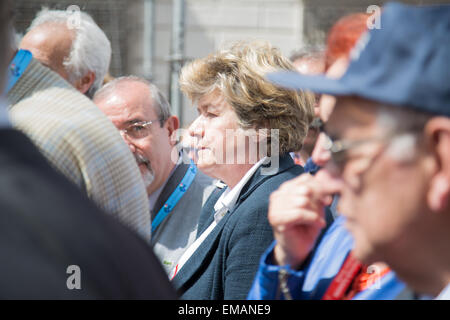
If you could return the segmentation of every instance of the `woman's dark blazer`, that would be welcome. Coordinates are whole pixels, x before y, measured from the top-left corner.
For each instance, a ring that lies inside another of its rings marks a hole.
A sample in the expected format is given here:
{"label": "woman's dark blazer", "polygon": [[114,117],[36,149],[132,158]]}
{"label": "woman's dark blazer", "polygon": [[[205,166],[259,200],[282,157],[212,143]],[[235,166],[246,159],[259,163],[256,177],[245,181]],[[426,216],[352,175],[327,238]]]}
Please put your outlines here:
{"label": "woman's dark blazer", "polygon": [[[282,183],[303,173],[303,167],[295,165],[289,154],[280,157],[278,166],[271,175],[264,175],[262,170],[272,166],[270,164],[261,166],[243,188],[233,210],[227,213],[185,264],[175,277],[172,283],[179,292],[182,299],[210,299],[214,300],[229,299],[245,299],[250,288],[259,264],[260,257],[273,240],[273,234],[267,218],[269,199],[270,194],[278,188]],[[225,189],[217,189],[212,194],[203,208],[198,227],[198,237],[214,221],[214,205]]]}

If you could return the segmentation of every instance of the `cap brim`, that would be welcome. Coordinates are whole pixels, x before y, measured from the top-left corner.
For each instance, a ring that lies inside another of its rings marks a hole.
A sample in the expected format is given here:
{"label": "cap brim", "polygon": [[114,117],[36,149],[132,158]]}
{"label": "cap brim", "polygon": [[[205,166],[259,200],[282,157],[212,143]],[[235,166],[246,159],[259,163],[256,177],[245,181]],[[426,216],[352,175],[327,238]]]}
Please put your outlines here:
{"label": "cap brim", "polygon": [[279,72],[269,73],[265,76],[270,82],[278,86],[294,90],[309,90],[316,93],[335,95],[339,96],[342,95],[351,95],[352,93],[350,89],[337,79],[328,78],[322,75],[318,76],[313,76],[303,75],[297,72],[289,71],[281,71]]}

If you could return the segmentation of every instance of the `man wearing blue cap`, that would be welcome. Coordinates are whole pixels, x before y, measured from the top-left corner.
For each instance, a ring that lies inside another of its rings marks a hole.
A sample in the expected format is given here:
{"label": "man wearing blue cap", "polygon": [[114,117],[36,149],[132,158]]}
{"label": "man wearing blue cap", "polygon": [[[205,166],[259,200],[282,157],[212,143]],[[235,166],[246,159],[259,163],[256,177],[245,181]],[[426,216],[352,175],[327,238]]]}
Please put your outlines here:
{"label": "man wearing blue cap", "polygon": [[[353,257],[367,264],[383,260],[410,286],[418,293],[431,295],[441,299],[450,299],[450,253],[448,249],[450,238],[450,39],[450,6],[416,7],[397,4],[390,4],[385,7],[381,20],[381,29],[375,29],[366,34],[355,48],[350,65],[345,74],[337,80],[320,77],[308,77],[290,73],[268,75],[270,80],[282,86],[298,89],[309,89],[318,93],[330,94],[337,97],[335,108],[326,126],[325,130],[330,138],[328,148],[331,153],[331,160],[322,171],[320,177],[314,177],[304,183],[303,188],[313,193],[317,178],[327,185],[328,192],[340,195],[339,211],[345,215],[345,225],[354,236]],[[311,227],[320,216],[318,208],[311,207],[309,211],[303,214],[305,223],[297,220],[297,226],[306,229]],[[274,245],[275,258],[279,247],[290,247],[286,243]],[[290,244],[295,243],[295,232],[291,238],[285,234]],[[319,249],[314,256],[321,255]]]}

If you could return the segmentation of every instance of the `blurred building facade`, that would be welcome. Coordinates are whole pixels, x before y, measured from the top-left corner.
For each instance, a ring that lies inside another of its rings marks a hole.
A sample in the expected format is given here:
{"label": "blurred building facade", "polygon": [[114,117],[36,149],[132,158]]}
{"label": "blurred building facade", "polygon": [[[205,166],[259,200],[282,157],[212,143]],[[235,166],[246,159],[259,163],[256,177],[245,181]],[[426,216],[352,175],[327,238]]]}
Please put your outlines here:
{"label": "blurred building facade", "polygon": [[[281,49],[284,54],[288,55],[305,44],[323,43],[328,30],[335,21],[344,15],[354,12],[365,12],[370,5],[381,6],[387,1],[365,0],[188,0],[59,0],[16,0],[16,28],[19,34],[25,32],[35,14],[44,6],[54,9],[66,10],[70,5],[77,5],[81,10],[89,12],[111,40],[113,52],[110,72],[113,77],[131,74],[142,76],[151,80],[157,85],[170,97],[171,71],[178,72],[174,65],[196,58],[205,56],[228,43],[241,40],[264,39]],[[182,51],[180,56],[173,56],[173,33],[174,9],[182,3],[182,17],[178,26],[182,25],[180,47]],[[190,107],[190,103],[183,98],[180,114],[183,126],[188,125],[196,116],[195,108]],[[404,3],[423,4],[450,3],[450,0],[405,0]]]}

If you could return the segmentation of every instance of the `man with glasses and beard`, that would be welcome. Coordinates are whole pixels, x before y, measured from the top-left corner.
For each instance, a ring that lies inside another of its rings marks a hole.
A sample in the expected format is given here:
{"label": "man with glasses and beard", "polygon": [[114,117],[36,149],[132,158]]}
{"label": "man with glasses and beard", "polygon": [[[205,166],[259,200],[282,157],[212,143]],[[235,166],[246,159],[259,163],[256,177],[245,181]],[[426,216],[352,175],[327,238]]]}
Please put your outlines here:
{"label": "man with glasses and beard", "polygon": [[177,148],[176,132],[179,127],[178,117],[171,115],[169,103],[156,86],[143,79],[133,76],[116,78],[99,90],[94,97],[94,103],[102,110],[118,129],[134,155],[145,183],[148,195],[152,221],[152,242],[155,252],[168,273],[173,269],[179,258],[196,237],[198,220],[203,205],[213,188],[212,179],[200,172],[183,151]]}

